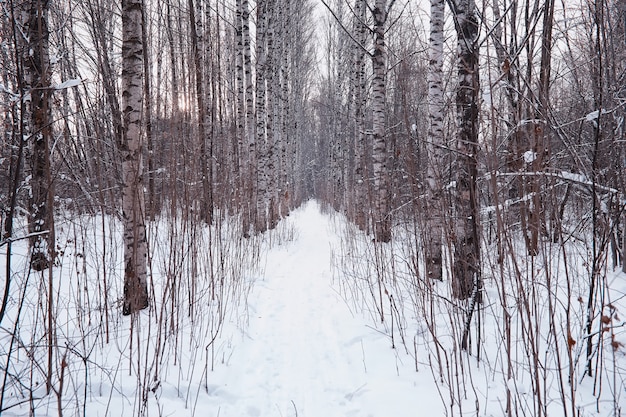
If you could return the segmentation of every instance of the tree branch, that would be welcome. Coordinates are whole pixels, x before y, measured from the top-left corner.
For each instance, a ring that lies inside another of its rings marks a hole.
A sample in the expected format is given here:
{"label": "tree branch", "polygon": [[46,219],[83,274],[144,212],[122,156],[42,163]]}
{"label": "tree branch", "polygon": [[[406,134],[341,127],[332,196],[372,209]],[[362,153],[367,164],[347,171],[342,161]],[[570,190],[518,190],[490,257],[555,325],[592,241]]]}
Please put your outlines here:
{"label": "tree branch", "polygon": [[[357,40],[354,37],[350,32],[343,24],[336,14],[328,4],[325,0],[321,0],[322,4],[327,8],[341,28],[360,49],[362,49],[370,58],[374,56],[368,49]],[[371,30],[368,26],[368,29],[371,33]]]}

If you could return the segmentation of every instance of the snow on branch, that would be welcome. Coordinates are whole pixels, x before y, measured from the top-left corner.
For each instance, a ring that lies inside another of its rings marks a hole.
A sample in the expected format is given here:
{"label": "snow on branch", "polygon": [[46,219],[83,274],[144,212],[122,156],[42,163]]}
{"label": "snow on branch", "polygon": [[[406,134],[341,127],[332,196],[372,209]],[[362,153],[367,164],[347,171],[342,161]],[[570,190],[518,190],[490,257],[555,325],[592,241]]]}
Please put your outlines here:
{"label": "snow on branch", "polygon": [[[555,178],[582,186],[589,187],[593,187],[595,184],[584,175],[565,171],[559,172],[511,172],[509,173],[495,172],[495,176],[500,177],[507,177],[528,176]],[[529,193],[517,199],[507,200],[502,204],[497,207],[493,206],[484,207],[481,211],[482,214],[487,214],[496,210],[496,208],[503,209],[507,208],[515,204],[525,201],[529,201],[535,193]],[[620,191],[611,187],[601,185],[596,183],[595,186],[595,191],[602,193],[619,195]],[[484,178],[489,177],[493,173],[487,173]]]}
{"label": "snow on branch", "polygon": [[78,78],[74,78],[76,79],[70,79],[63,82],[59,84],[54,85],[53,88],[56,90],[61,90],[78,86],[79,85],[83,82],[83,80]]}
{"label": "snow on branch", "polygon": [[[511,172],[507,173],[497,172],[495,176],[502,177],[508,177],[523,176],[528,177],[532,176],[541,177],[546,177],[559,179],[570,182],[576,183],[576,184],[590,187],[594,186],[594,183],[584,175],[564,171],[559,172]],[[595,183],[596,191],[613,194],[619,194],[620,190],[610,187]],[[487,178],[490,174],[486,174]]]}

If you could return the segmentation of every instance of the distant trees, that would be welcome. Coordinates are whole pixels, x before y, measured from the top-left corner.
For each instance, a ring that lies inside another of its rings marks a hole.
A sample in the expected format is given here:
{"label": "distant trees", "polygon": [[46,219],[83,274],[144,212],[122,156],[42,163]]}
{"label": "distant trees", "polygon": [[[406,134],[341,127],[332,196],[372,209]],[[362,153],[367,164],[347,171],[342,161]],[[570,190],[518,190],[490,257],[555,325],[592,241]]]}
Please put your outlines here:
{"label": "distant trees", "polygon": [[[249,51],[249,24],[246,20],[246,2],[242,3],[241,15],[243,20],[242,31],[243,62],[245,85],[245,102],[238,105],[245,105],[248,143],[246,160],[250,166],[251,196],[254,202],[252,210],[255,230],[261,232],[274,228],[281,216],[286,215],[292,206],[293,196],[298,190],[295,156],[300,142],[306,141],[307,133],[302,129],[306,124],[302,122],[303,110],[308,105],[306,95],[310,82],[310,73],[312,66],[310,42],[312,23],[307,19],[313,5],[305,0],[296,1],[269,0],[257,2],[256,10],[256,49],[254,95],[252,90]],[[297,45],[300,49],[295,49],[292,45]],[[254,102],[254,114],[251,110]]]}
{"label": "distant trees", "polygon": [[[136,183],[136,191],[124,194],[128,211],[132,194],[141,217],[155,219],[164,211],[202,217],[207,226],[226,212],[240,216],[243,236],[270,229],[306,194],[322,195],[378,242],[389,242],[393,226],[412,218],[420,221],[424,275],[437,279],[444,277],[445,245],[451,243],[455,296],[467,299],[473,292],[480,267],[480,204],[491,204],[492,193],[499,193],[520,219],[519,229],[529,256],[539,256],[543,235],[557,241],[571,197],[572,185],[555,184],[546,174],[562,168],[594,179],[600,185],[622,190],[621,142],[607,139],[621,137],[622,90],[608,88],[621,83],[619,37],[623,35],[623,4],[598,2],[584,9],[587,28],[600,30],[585,38],[554,16],[561,12],[557,3],[531,0],[489,3],[490,19],[476,13],[477,3],[465,0],[448,1],[454,36],[445,33],[445,1],[431,1],[429,55],[418,26],[421,17],[414,7],[394,8],[395,1],[337,0],[326,4],[334,15],[327,25],[325,71],[320,71],[313,90],[312,3],[302,0],[234,1],[232,11],[226,2],[203,0],[145,1],[139,37],[142,70],[133,74],[130,55],[120,61],[114,51],[122,46],[115,33],[116,8],[99,0],[88,0],[61,13],[69,17],[53,34],[54,48],[65,51],[49,63],[48,2],[21,2],[13,15],[22,32],[36,30],[31,36],[14,37],[16,55],[3,51],[3,62],[16,67],[3,73],[4,96],[18,90],[25,98],[5,107],[4,136],[15,144],[2,150],[11,154],[10,181],[23,175],[33,200],[24,205],[25,188],[17,184],[15,201],[32,211],[30,231],[34,269],[44,269],[52,259],[52,208],[55,195],[71,206],[111,213],[117,209],[118,184]],[[481,92],[493,95],[498,116],[485,125],[479,106]],[[55,94],[54,84],[69,79],[94,79],[91,83],[61,89],[58,108],[50,104]],[[609,240],[615,265],[622,261],[623,237],[616,225]],[[502,143],[494,154],[487,155],[478,135],[482,128]],[[494,191],[480,183],[480,172],[498,170]],[[67,149],[63,158],[47,149],[57,127],[55,120],[61,120],[56,149]],[[563,109],[598,123],[583,123],[577,133]],[[609,224],[621,225],[620,204],[613,200]],[[592,57],[592,48],[602,50],[588,69],[579,62],[582,56]],[[499,73],[484,86],[478,82],[488,69]],[[136,83],[144,99],[137,103],[128,89]],[[445,51],[446,39],[455,39],[458,55]],[[123,93],[118,79],[137,77]],[[491,28],[482,40],[477,38],[480,24]],[[555,62],[572,76],[554,75]],[[72,39],[69,34],[84,29],[86,37]],[[20,144],[11,131],[33,140]],[[556,199],[546,193],[548,189],[563,189]],[[131,144],[134,136],[146,142],[135,149]],[[450,101],[456,102],[456,116],[450,110]],[[21,146],[23,169],[17,167]],[[563,48],[554,50],[555,35]],[[136,105],[143,107],[143,120],[137,112]],[[224,187],[228,193],[213,192]]]}
{"label": "distant trees", "polygon": [[[574,169],[591,178],[592,157],[578,158],[576,148],[591,150],[589,125],[581,127],[587,138],[582,141],[553,101],[574,100],[568,86],[573,86],[587,106],[576,113],[591,114],[603,105],[590,105],[590,92],[580,83],[581,78],[598,80],[592,85],[608,85],[598,75],[616,80],[605,64],[618,55],[598,55],[604,69],[588,75],[578,59],[572,62],[568,54],[580,54],[582,43],[603,50],[620,51],[602,32],[620,33],[624,25],[608,22],[608,16],[624,17],[619,5],[595,4],[586,16],[602,15],[601,32],[592,39],[574,38],[568,18],[562,22],[554,16],[561,11],[555,2],[521,1],[488,3],[489,19],[478,12],[482,5],[468,0],[449,1],[449,21],[454,24],[454,36],[444,33],[444,2],[431,1],[430,56],[416,46],[412,55],[404,55],[400,39],[406,39],[407,29],[417,21],[410,6],[385,17],[382,2],[356,0],[325,2],[330,18],[325,50],[331,55],[326,58],[316,106],[319,140],[329,156],[314,158],[319,179],[317,189],[336,209],[344,210],[361,229],[373,234],[375,241],[387,241],[384,231],[412,216],[422,221],[424,274],[432,278],[442,278],[446,244],[450,244],[454,296],[468,299],[480,285],[482,233],[481,218],[498,192],[498,200],[508,208],[504,212],[512,228],[519,231],[529,256],[540,256],[542,236],[557,239],[571,196],[572,186],[550,179],[555,169]],[[427,106],[420,107],[418,86],[404,83],[400,72],[413,59],[429,62]],[[399,91],[412,90],[414,106],[408,110]],[[554,75],[555,61],[569,68],[568,77]],[[496,183],[491,190],[482,179],[481,174],[494,172]],[[486,148],[480,132],[495,137],[494,148]],[[446,39],[455,39],[457,54],[445,52]],[[492,114],[479,106],[486,97],[493,98]],[[602,87],[594,87],[597,98],[620,97],[618,92],[598,94]],[[454,116],[447,105],[452,97],[457,106]],[[620,237],[614,236],[612,247],[621,248]],[[480,37],[480,24],[488,28],[484,39]],[[563,192],[556,198],[547,191],[556,189]],[[381,31],[386,17],[393,23]],[[423,126],[428,126],[428,136],[421,135]],[[408,112],[406,117],[396,118],[400,111]],[[558,54],[553,46],[557,37],[559,42]],[[414,182],[409,192],[405,182]],[[443,75],[454,67],[454,75]],[[484,76],[488,81],[481,86],[480,79]],[[381,58],[391,57],[383,66]],[[620,106],[614,101],[611,108],[616,109]]]}
{"label": "distant trees", "polygon": [[[386,36],[390,13],[395,1],[390,2],[378,0],[372,5],[363,0],[355,0],[354,4],[346,6],[350,13],[345,13],[346,4],[342,1],[331,4],[323,2],[331,12],[338,26],[336,35],[330,32],[329,37],[336,37],[336,45],[330,44],[338,55],[329,59],[329,70],[336,73],[328,74],[328,81],[337,83],[328,87],[337,90],[338,103],[345,101],[346,108],[351,109],[349,114],[332,115],[328,122],[339,129],[329,143],[329,175],[333,177],[330,190],[336,205],[339,198],[347,208],[351,217],[361,228],[372,231],[376,240],[380,242],[390,242],[392,221],[391,212],[393,157],[387,130],[387,76],[388,70]],[[371,59],[371,100],[367,103],[367,72],[366,55]],[[351,126],[350,138],[345,137],[347,126]],[[370,110],[370,119],[366,117],[366,110]],[[368,18],[373,22],[370,27]]]}

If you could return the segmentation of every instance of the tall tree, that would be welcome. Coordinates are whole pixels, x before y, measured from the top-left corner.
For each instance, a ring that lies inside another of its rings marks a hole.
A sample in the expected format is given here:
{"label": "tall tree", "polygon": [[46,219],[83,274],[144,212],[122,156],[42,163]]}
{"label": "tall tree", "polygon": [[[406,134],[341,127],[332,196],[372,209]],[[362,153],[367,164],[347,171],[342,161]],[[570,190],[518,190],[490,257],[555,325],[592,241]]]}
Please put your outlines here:
{"label": "tall tree", "polygon": [[441,203],[442,195],[443,155],[444,135],[443,57],[445,0],[431,0],[430,7],[431,12],[430,23],[428,90],[429,132],[428,130],[426,184],[428,188],[428,197],[424,214],[426,218],[425,243],[425,271],[427,278],[442,279],[442,248],[443,216],[444,208]]}
{"label": "tall tree", "polygon": [[[386,136],[386,113],[385,109],[386,103],[386,58],[387,52],[385,42],[386,24],[389,13],[386,0],[376,0],[372,11],[374,22],[374,48],[372,56],[373,77],[372,82],[372,124],[373,148],[372,153],[374,184],[374,227],[375,239],[380,242],[388,242],[391,238],[390,195],[391,175],[388,144]],[[389,7],[393,6],[394,1],[392,0]]]}
{"label": "tall tree", "polygon": [[27,152],[28,175],[30,179],[30,202],[29,225],[31,252],[31,266],[36,270],[44,270],[50,266],[54,250],[53,237],[53,186],[50,171],[50,158],[49,143],[52,137],[52,123],[50,103],[51,93],[50,83],[51,79],[51,68],[49,50],[49,37],[48,20],[49,2],[45,0],[33,0],[21,2],[19,13],[21,32],[18,36],[20,40],[21,58],[24,73],[22,87],[22,138],[28,142]]}
{"label": "tall tree", "polygon": [[255,221],[256,231],[263,232],[267,229],[267,220],[269,200],[268,177],[268,162],[266,152],[266,131],[267,125],[266,88],[266,74],[267,54],[266,35],[270,5],[270,0],[258,0],[257,7],[256,46],[256,83],[255,87],[256,93],[255,99],[256,131],[256,146],[255,151],[257,166],[257,170],[256,189],[257,193],[256,200],[256,217]]}
{"label": "tall tree", "polygon": [[142,26],[143,58],[144,80],[144,94],[145,100],[144,105],[144,109],[146,133],[148,180],[148,185],[147,190],[148,200],[146,210],[146,218],[154,219],[158,211],[155,188],[154,145],[152,130],[152,115],[153,111],[152,106],[153,102],[151,88],[151,76],[150,65],[151,63],[149,50],[148,22],[144,3],[142,10]]}
{"label": "tall tree", "polygon": [[122,155],[122,214],[124,226],[124,266],[125,264],[123,314],[127,315],[148,307],[147,276],[147,249],[142,172],[142,154],[143,140],[142,136],[143,74],[142,12],[143,6],[142,0],[122,0],[122,105],[123,121],[122,136],[119,144]]}
{"label": "tall tree", "polygon": [[244,208],[244,179],[246,176],[244,173],[246,168],[245,157],[244,141],[246,129],[245,112],[244,59],[243,30],[243,4],[242,0],[236,0],[235,9],[235,22],[234,26],[235,42],[234,46],[235,50],[235,86],[236,92],[235,115],[235,144],[234,144],[236,163],[234,166],[235,172],[235,179],[234,183],[237,188],[236,202],[240,208]]}
{"label": "tall tree", "polygon": [[248,233],[251,224],[256,224],[256,215],[257,211],[256,200],[256,192],[258,171],[257,168],[257,143],[255,133],[254,81],[253,83],[251,38],[250,27],[250,9],[248,0],[242,0],[242,28],[243,50],[245,113],[245,128],[244,135],[245,139],[244,144],[246,151],[244,155],[247,168],[244,185],[245,192],[244,203],[243,224],[244,234]]}
{"label": "tall tree", "polygon": [[[21,120],[20,141],[28,143],[26,157],[30,189],[28,225],[30,234],[31,266],[34,270],[41,271],[52,267],[55,249],[53,206],[54,193],[50,167],[50,153],[49,144],[52,138],[51,95],[51,64],[49,50],[49,31],[48,24],[49,2],[45,0],[32,0],[23,2],[19,7],[18,27],[19,34],[14,34],[20,39],[17,44],[20,49],[20,59],[24,77],[18,84],[22,98],[20,113]],[[54,295],[51,269],[48,274],[47,291],[47,357],[46,392],[50,392],[52,384],[54,339],[55,335],[55,319],[53,315],[53,299]]]}
{"label": "tall tree", "polygon": [[458,82],[456,93],[457,118],[458,120],[456,178],[454,231],[454,258],[452,290],[455,297],[462,299],[468,298],[480,289],[480,260],[479,217],[477,187],[478,121],[479,111],[478,107],[479,89],[478,46],[478,24],[474,0],[452,0],[450,3],[454,17],[458,48],[457,66]]}
{"label": "tall tree", "polygon": [[276,107],[278,90],[276,85],[278,80],[277,74],[280,66],[277,54],[278,33],[280,21],[279,17],[281,6],[276,0],[267,0],[266,32],[265,36],[266,44],[265,67],[264,65],[266,84],[266,121],[265,125],[266,129],[264,153],[263,158],[265,188],[264,205],[267,211],[267,224],[270,229],[275,227],[277,220],[277,196],[278,188],[276,172],[277,162],[277,137],[280,131],[276,129],[277,115]]}
{"label": "tall tree", "polygon": [[354,49],[352,76],[352,94],[354,117],[353,133],[354,137],[354,157],[352,174],[353,182],[353,191],[350,204],[353,220],[363,231],[367,228],[367,221],[365,213],[366,190],[365,183],[367,176],[367,170],[365,152],[366,145],[365,128],[366,80],[365,60],[367,35],[366,14],[366,5],[365,0],[355,0],[354,9],[353,29],[355,33],[355,39],[358,44]]}
{"label": "tall tree", "polygon": [[[546,0],[544,4],[539,81],[538,95],[536,109],[535,125],[533,134],[532,155],[530,167],[534,174],[543,171],[546,163],[546,156],[549,151],[549,98],[552,52],[552,38],[554,7],[554,0]],[[532,205],[529,216],[530,241],[527,249],[530,255],[537,255],[539,251],[539,234],[545,222],[543,218],[544,204],[541,192],[541,182],[539,176],[533,174],[529,180],[531,184],[529,188],[532,194]]]}
{"label": "tall tree", "polygon": [[[196,14],[195,5],[193,0],[188,0],[193,60],[194,60],[195,88],[197,109],[199,142],[200,142],[200,151],[199,160],[202,188],[203,189],[200,205],[201,209],[201,217],[207,224],[211,224],[213,220],[213,211],[214,205],[212,187],[212,162],[213,158],[210,152],[213,147],[209,144],[212,140],[211,135],[206,135],[210,131],[208,124],[207,110],[205,106],[205,95],[204,74],[202,62],[202,52],[199,40],[200,33],[197,29]],[[201,23],[202,14],[198,12],[198,19]]]}

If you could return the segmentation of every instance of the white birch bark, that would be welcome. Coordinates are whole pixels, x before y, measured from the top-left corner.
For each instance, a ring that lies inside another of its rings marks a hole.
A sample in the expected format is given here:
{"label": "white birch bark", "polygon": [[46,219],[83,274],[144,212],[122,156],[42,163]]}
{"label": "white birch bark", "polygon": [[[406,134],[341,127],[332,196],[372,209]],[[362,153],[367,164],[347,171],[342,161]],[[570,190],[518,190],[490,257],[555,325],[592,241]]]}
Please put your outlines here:
{"label": "white birch bark", "polygon": [[244,197],[243,193],[245,189],[243,177],[246,168],[244,151],[244,138],[246,133],[245,126],[245,110],[246,106],[245,99],[244,70],[244,55],[243,32],[243,4],[242,0],[236,0],[235,33],[235,84],[237,101],[235,105],[236,119],[236,156],[237,160],[235,178],[235,183],[238,188],[237,193],[238,204],[243,205]]}
{"label": "white birch bark", "polygon": [[275,227],[277,220],[276,208],[277,188],[276,174],[277,140],[277,129],[275,129],[276,117],[276,83],[277,79],[276,75],[277,69],[276,28],[277,24],[276,13],[277,5],[275,0],[267,0],[266,19],[266,39],[267,45],[265,65],[264,69],[266,81],[266,138],[263,164],[265,168],[265,175],[264,206],[267,207],[267,222],[270,229]]}
{"label": "white birch bark", "polygon": [[267,211],[268,207],[267,194],[268,185],[267,182],[267,159],[265,154],[266,134],[266,81],[265,77],[266,63],[266,44],[267,0],[258,0],[257,6],[256,49],[256,98],[255,102],[256,118],[256,146],[257,172],[257,201],[255,227],[257,232],[264,232],[267,228]]}
{"label": "white birch bark", "polygon": [[355,0],[354,10],[355,18],[355,27],[356,39],[359,44],[355,48],[354,53],[353,84],[354,118],[355,122],[354,129],[354,141],[355,157],[353,171],[353,178],[354,194],[352,203],[354,220],[358,227],[363,230],[367,230],[367,219],[365,214],[366,200],[366,186],[367,172],[365,160],[365,143],[366,139],[365,134],[366,129],[365,122],[366,85],[365,54],[367,31],[365,24],[366,20],[366,5],[364,0]]}
{"label": "white birch bark", "polygon": [[386,78],[386,58],[385,29],[387,17],[386,0],[376,0],[373,11],[374,23],[374,51],[372,57],[373,74],[372,85],[372,122],[373,150],[372,154],[374,182],[374,232],[376,241],[387,242],[391,239],[391,222],[389,210],[389,189],[390,181],[389,158],[385,131]]}
{"label": "white birch bark", "polygon": [[[280,87],[281,91],[280,108],[281,130],[280,153],[280,179],[279,184],[280,188],[278,213],[280,217],[286,216],[290,210],[290,196],[294,193],[290,193],[288,150],[291,144],[288,129],[288,122],[291,104],[295,97],[290,96],[289,85],[291,65],[290,64],[290,47],[295,45],[296,41],[292,36],[293,32],[290,26],[294,23],[291,17],[293,1],[285,1],[282,7],[282,15],[281,24],[283,35],[281,38],[281,58],[282,64],[280,67]],[[301,6],[301,2],[297,2],[296,7]]]}
{"label": "white birch bark", "polygon": [[444,208],[441,203],[443,190],[442,184],[444,165],[443,151],[444,139],[444,107],[443,84],[443,59],[445,0],[431,0],[430,5],[431,14],[430,19],[429,67],[428,76],[428,92],[429,126],[427,146],[427,172],[426,179],[428,195],[424,213],[426,220],[425,241],[425,270],[426,276],[432,279],[442,279],[442,241]]}
{"label": "white birch bark", "polygon": [[122,153],[122,214],[124,225],[124,262],[125,266],[124,285],[124,298],[123,313],[127,315],[148,307],[147,278],[147,249],[142,172],[142,108],[143,90],[142,71],[143,67],[142,54],[142,0],[122,0],[122,96],[123,128],[120,149]]}
{"label": "white birch bark", "polygon": [[254,102],[254,89],[251,54],[250,15],[248,0],[242,0],[242,27],[243,49],[244,80],[245,86],[244,92],[245,108],[245,146],[247,150],[245,157],[246,164],[244,190],[245,188],[243,223],[244,235],[250,234],[250,227],[255,224],[257,199],[257,183],[258,177],[256,147],[255,125]]}

